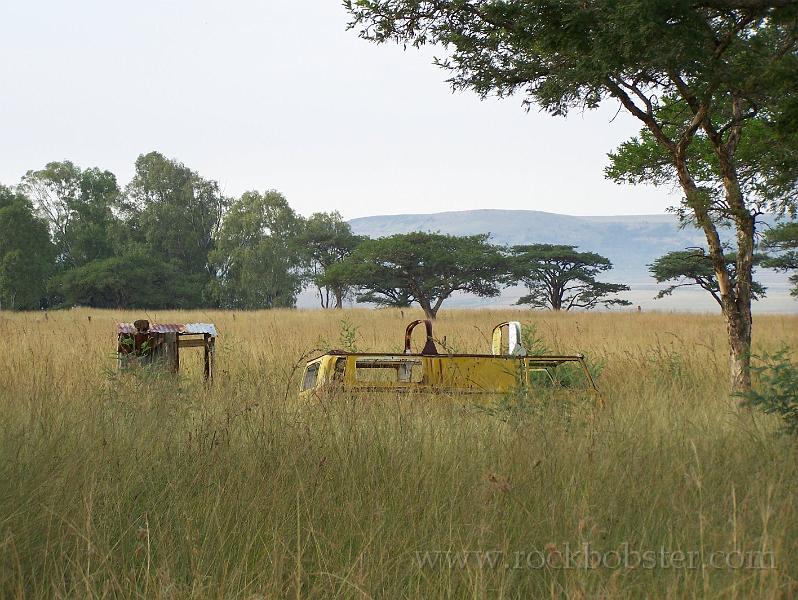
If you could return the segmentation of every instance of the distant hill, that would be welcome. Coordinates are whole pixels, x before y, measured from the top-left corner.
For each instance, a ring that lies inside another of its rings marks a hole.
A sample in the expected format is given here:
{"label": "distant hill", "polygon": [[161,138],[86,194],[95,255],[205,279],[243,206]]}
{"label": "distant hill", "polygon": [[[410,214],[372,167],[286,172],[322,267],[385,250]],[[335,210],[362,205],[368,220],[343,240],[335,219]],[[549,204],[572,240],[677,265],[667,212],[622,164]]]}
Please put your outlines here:
{"label": "distant hill", "polygon": [[703,232],[694,228],[679,229],[676,217],[669,214],[607,217],[602,216],[592,217],[570,216],[538,211],[485,209],[431,214],[389,215],[359,218],[349,221],[354,233],[376,237],[415,231],[436,231],[456,235],[491,233],[493,242],[500,244],[557,243],[575,245],[610,258],[614,266],[614,277],[631,278],[641,282],[650,280],[646,265],[668,251],[706,245]]}
{"label": "distant hill", "polygon": [[[354,233],[376,237],[415,231],[435,231],[457,235],[490,233],[495,244],[555,243],[568,244],[604,255],[613,262],[614,268],[607,279],[628,284],[634,289],[626,297],[645,308],[665,310],[704,310],[715,311],[717,307],[705,292],[688,290],[678,292],[672,298],[652,301],[658,287],[648,273],[647,264],[668,251],[706,245],[703,232],[694,228],[679,229],[675,215],[572,216],[538,211],[485,209],[424,214],[387,215],[358,218],[349,221]],[[756,308],[763,312],[798,312],[798,302],[789,297],[786,275],[762,270],[757,278],[769,288],[768,298],[756,304]],[[510,290],[500,299],[487,300],[459,298],[457,305],[509,304],[521,294],[519,290]]]}

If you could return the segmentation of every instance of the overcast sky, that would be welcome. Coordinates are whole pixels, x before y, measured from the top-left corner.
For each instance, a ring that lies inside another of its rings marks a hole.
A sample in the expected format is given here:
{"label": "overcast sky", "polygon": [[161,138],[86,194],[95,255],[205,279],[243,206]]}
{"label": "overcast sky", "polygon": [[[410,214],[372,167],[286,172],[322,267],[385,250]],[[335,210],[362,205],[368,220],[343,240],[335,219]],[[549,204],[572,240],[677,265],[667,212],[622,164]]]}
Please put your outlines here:
{"label": "overcast sky", "polygon": [[452,94],[443,71],[431,65],[432,52],[369,44],[346,29],[347,15],[337,0],[190,0],[119,2],[104,0],[0,1],[0,183],[15,184],[26,170],[42,167],[47,161],[69,159],[83,167],[96,166],[114,171],[123,185],[129,181],[136,156],[154,149],[178,159],[208,178],[216,179],[230,196],[252,189],[279,189],[299,213],[338,210],[347,218],[379,214],[491,208],[529,209],[580,215],[661,213],[677,199],[666,190],[615,185],[602,177],[608,151],[639,129],[636,122],[610,104],[591,114],[576,112],[565,119],[522,110],[521,98],[481,101],[472,93]]}

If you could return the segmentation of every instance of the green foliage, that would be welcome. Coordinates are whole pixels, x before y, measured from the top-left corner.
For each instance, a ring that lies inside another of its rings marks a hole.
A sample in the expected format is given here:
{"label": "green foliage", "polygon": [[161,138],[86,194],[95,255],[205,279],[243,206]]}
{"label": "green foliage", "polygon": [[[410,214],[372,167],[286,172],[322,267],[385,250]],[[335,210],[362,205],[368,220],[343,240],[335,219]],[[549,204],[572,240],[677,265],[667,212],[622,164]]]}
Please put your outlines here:
{"label": "green foliage", "polygon": [[344,221],[339,213],[335,211],[330,213],[314,213],[306,220],[300,241],[307,255],[307,277],[317,288],[322,308],[342,308],[344,297],[349,293],[349,286],[337,282],[327,276],[330,267],[350,255],[365,238],[353,234],[350,225]]}
{"label": "green foliage", "polygon": [[302,284],[301,268],[303,259],[299,238],[303,222],[290,207],[284,197],[278,192],[272,190],[262,193],[246,192],[231,207],[219,232],[217,249],[210,256],[219,277],[213,286],[214,295],[221,307],[250,309],[261,308],[290,307],[294,305]]}
{"label": "green foliage", "polygon": [[[679,287],[698,286],[710,293],[717,303],[722,306],[717,279],[711,257],[702,249],[691,249],[682,251],[672,251],[658,258],[649,266],[649,270],[658,283],[669,282],[675,282],[657,293],[656,299],[671,295]],[[732,285],[736,285],[736,256],[733,252],[725,255],[726,266]],[[757,299],[765,296],[766,288],[754,280],[752,284],[752,298]],[[762,255],[755,258],[758,264],[763,260]]]}
{"label": "green foliage", "polygon": [[500,283],[506,279],[507,262],[498,248],[488,243],[489,234],[461,237],[434,233],[417,232],[363,241],[351,255],[331,267],[325,280],[360,289],[357,300],[384,306],[404,307],[418,302],[427,317],[434,319],[443,302],[455,292],[465,292],[484,297],[498,296]]}
{"label": "green foliage", "polygon": [[776,254],[768,257],[762,262],[763,266],[785,272],[795,271],[790,277],[793,287],[790,293],[794,296],[798,296],[798,222],[788,222],[779,225],[767,231],[764,236],[763,247],[770,252],[776,252]]}
{"label": "green foliage", "polygon": [[179,161],[167,158],[156,151],[137,157],[134,176],[127,188],[123,211],[126,223],[122,241],[143,244],[151,254],[169,263],[171,268],[196,290],[187,301],[196,306],[209,304],[210,300],[205,291],[216,276],[209,255],[214,248],[215,240],[221,226],[223,214],[230,201],[221,193],[217,182],[205,179]]}
{"label": "green foliage", "polygon": [[0,308],[21,309],[35,309],[41,307],[46,295],[47,280],[54,267],[54,249],[51,243],[46,223],[35,215],[29,199],[23,194],[0,185]]}
{"label": "green foliage", "polygon": [[[566,114],[570,108],[594,108],[607,96],[640,101],[644,112],[647,106],[635,91],[671,91],[686,89],[698,98],[733,87],[753,100],[796,85],[789,77],[795,73],[794,38],[794,8],[772,9],[766,2],[743,14],[708,4],[679,0],[652,2],[647,0],[575,2],[489,0],[477,3],[455,1],[409,0],[346,0],[344,4],[352,16],[351,24],[366,40],[417,45],[434,44],[446,49],[447,57],[435,62],[451,73],[451,84],[458,89],[474,89],[478,94],[508,96],[521,90],[528,100],[554,114]],[[657,103],[665,94],[644,97],[648,103]]]}
{"label": "green foliage", "polygon": [[780,417],[784,422],[784,431],[791,434],[798,434],[798,365],[794,364],[791,358],[791,351],[786,347],[773,353],[765,353],[761,358],[759,364],[752,365],[752,370],[758,380],[757,385],[742,396],[746,404],[757,408],[768,414],[774,414]]}
{"label": "green foliage", "polygon": [[546,342],[541,335],[539,335],[537,327],[534,323],[523,323],[521,330],[521,335],[523,347],[526,349],[528,355],[532,356],[539,355],[544,355],[550,353],[550,349]]}
{"label": "green foliage", "polygon": [[203,279],[188,277],[175,270],[173,266],[150,253],[145,247],[130,247],[126,252],[118,256],[92,261],[82,266],[71,269],[58,276],[57,285],[63,295],[64,306],[78,305],[105,308],[190,308],[197,297],[197,291],[204,283]]}
{"label": "green foliage", "polygon": [[[775,116],[749,119],[736,147],[735,162],[743,196],[750,209],[780,213],[791,210],[795,205],[795,192],[798,185],[798,138],[781,132]],[[622,143],[617,150],[609,154],[610,163],[605,170],[607,177],[619,183],[671,186],[679,179],[671,152],[659,142],[650,130],[644,128],[638,135]],[[706,133],[698,132],[685,152],[688,170],[704,196],[707,209],[719,222],[733,218],[734,214],[724,197],[725,192],[719,159]],[[690,109],[683,100],[670,96],[664,98],[654,111],[666,134],[675,136],[686,127],[692,116]],[[675,210],[685,224],[696,222],[687,203]]]}
{"label": "green foliage", "polygon": [[358,352],[357,339],[359,336],[359,327],[345,318],[340,320],[339,325],[339,343],[341,348],[350,352]]}
{"label": "green foliage", "polygon": [[620,292],[629,290],[629,286],[597,281],[596,276],[613,268],[612,264],[607,258],[591,252],[578,252],[575,246],[543,244],[534,244],[512,247],[512,268],[513,276],[527,287],[529,294],[519,299],[517,304],[527,304],[539,308],[549,308],[556,311],[576,308],[591,309],[597,306],[630,305],[629,301],[610,296]]}
{"label": "green foliage", "polygon": [[121,193],[114,173],[94,168],[84,170],[69,161],[48,163],[43,169],[27,172],[22,181],[22,189],[33,198],[37,211],[47,220],[57,252],[58,260],[62,269],[82,266],[93,260],[108,258],[114,254],[114,238],[120,225],[112,210],[120,206]]}

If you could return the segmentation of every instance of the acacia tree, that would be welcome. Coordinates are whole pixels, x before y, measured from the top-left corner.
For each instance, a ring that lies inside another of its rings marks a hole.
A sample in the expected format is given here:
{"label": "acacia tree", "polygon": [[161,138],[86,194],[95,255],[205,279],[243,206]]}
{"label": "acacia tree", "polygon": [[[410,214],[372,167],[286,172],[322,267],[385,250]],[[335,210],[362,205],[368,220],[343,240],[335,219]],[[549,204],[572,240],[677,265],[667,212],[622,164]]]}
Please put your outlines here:
{"label": "acacia tree", "polygon": [[306,221],[299,241],[304,248],[308,262],[308,277],[317,288],[321,308],[343,308],[343,301],[350,289],[345,285],[325,275],[330,267],[350,255],[365,238],[354,234],[349,224],[344,221],[339,213],[335,211],[330,213],[314,213]]}
{"label": "acacia tree", "polygon": [[[649,267],[649,271],[658,283],[673,282],[656,294],[656,299],[671,295],[676,289],[683,287],[697,286],[708,292],[722,309],[723,304],[718,283],[710,256],[702,249],[689,249],[681,251],[672,251],[656,259]],[[725,258],[731,284],[736,286],[736,268],[737,262],[735,254],[727,254]],[[756,281],[751,282],[751,297],[756,300],[765,296],[766,288]],[[756,263],[762,262],[763,257],[758,254],[755,258]]]}
{"label": "acacia tree", "polygon": [[488,243],[489,235],[456,236],[433,233],[416,232],[363,241],[350,256],[332,266],[328,271],[328,279],[360,290],[356,301],[373,303],[384,306],[408,306],[413,303],[420,305],[428,319],[435,319],[444,301],[458,291],[485,297],[498,296],[500,282],[506,281],[508,265],[499,248]]}
{"label": "acacia tree", "polygon": [[[571,107],[595,108],[606,98],[613,98],[640,122],[664,151],[684,194],[683,207],[706,237],[728,331],[732,390],[743,391],[750,388],[751,290],[756,212],[752,211],[740,182],[736,152],[752,119],[776,116],[795,109],[798,84],[798,7],[796,0],[591,0],[584,2],[553,2],[545,0],[348,0],[344,2],[363,38],[373,41],[440,45],[448,56],[435,62],[451,72],[451,82],[455,89],[472,89],[484,97],[493,93],[503,97],[522,90],[528,105],[535,104],[554,114],[565,115]],[[715,177],[722,191],[716,198],[700,187],[688,162],[689,150],[697,136],[705,138],[715,158]],[[724,218],[735,227],[737,280],[732,283],[717,227]],[[675,102],[684,117],[671,122],[671,112],[661,108]]]}
{"label": "acacia tree", "polygon": [[529,294],[520,298],[516,304],[525,304],[540,308],[548,308],[556,311],[576,308],[591,309],[598,306],[629,305],[629,301],[611,297],[617,293],[630,290],[626,285],[596,281],[597,276],[611,269],[612,265],[609,259],[592,252],[578,252],[575,246],[566,245],[535,244],[512,247],[512,267],[515,278],[527,287]]}
{"label": "acacia tree", "polygon": [[793,285],[791,295],[798,297],[798,222],[791,222],[782,224],[767,231],[764,236],[763,247],[768,251],[777,253],[768,257],[762,262],[763,266],[784,272],[795,271],[790,277],[790,281]]}

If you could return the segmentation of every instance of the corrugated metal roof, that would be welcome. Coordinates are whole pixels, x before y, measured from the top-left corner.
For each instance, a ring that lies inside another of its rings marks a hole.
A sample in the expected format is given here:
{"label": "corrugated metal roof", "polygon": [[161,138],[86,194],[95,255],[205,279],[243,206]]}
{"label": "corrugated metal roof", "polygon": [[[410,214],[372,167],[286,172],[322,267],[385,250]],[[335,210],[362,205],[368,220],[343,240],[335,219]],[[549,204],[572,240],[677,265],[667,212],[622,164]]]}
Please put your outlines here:
{"label": "corrugated metal roof", "polygon": [[198,334],[208,334],[213,337],[217,337],[217,331],[214,324],[208,323],[190,323],[185,325],[185,333]]}
{"label": "corrugated metal roof", "polygon": [[[149,328],[149,332],[154,333],[202,334],[208,334],[215,338],[218,334],[214,324],[202,323],[191,323],[189,324],[150,324]],[[135,334],[137,330],[133,323],[117,323],[117,330],[118,334]]]}

